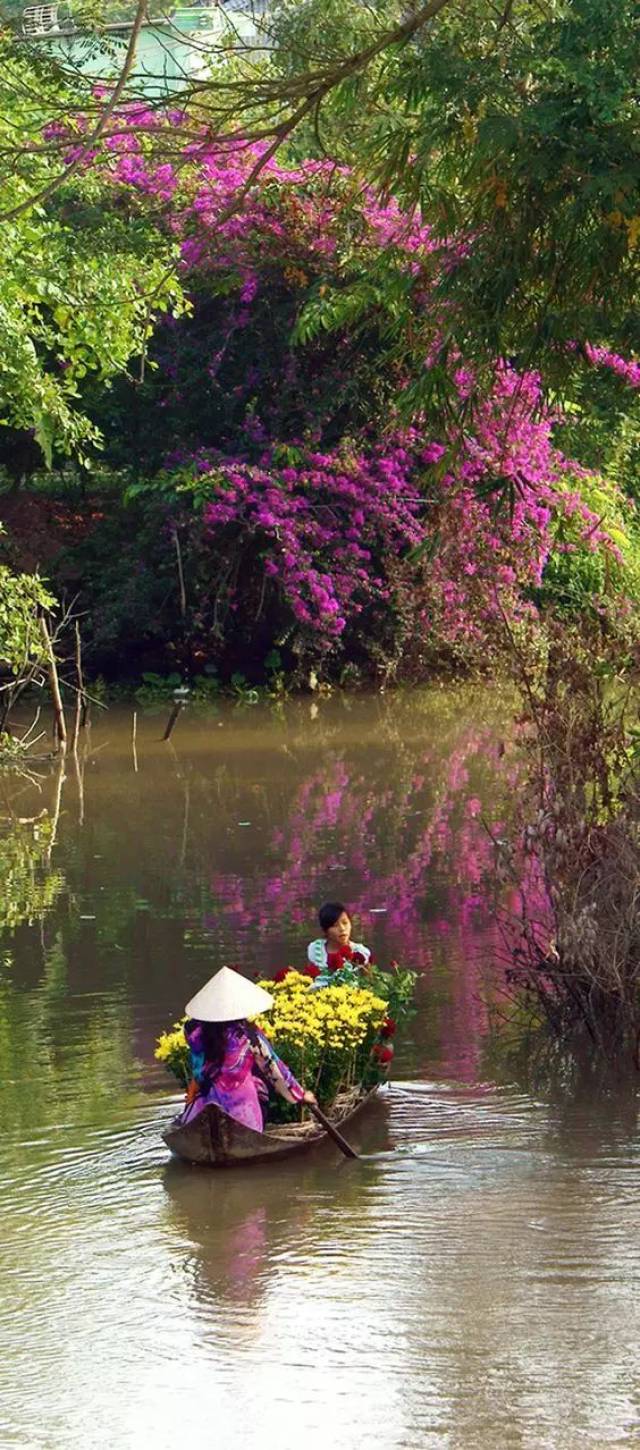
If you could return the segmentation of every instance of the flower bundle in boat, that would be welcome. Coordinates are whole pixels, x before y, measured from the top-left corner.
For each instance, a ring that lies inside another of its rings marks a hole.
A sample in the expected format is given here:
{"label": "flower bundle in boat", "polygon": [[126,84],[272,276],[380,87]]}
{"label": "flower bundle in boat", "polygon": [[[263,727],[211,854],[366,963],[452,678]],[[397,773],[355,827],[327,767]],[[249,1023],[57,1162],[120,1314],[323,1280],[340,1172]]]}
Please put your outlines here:
{"label": "flower bundle in boat", "polygon": [[[256,1024],[299,1080],[312,1088],[322,1109],[331,1110],[339,1096],[365,1094],[386,1078],[395,1052],[392,1040],[398,1024],[412,1012],[416,973],[396,970],[388,974],[372,966],[357,985],[351,980],[340,980],[340,973],[335,973],[329,985],[318,990],[309,974],[286,968],[271,979],[262,979],[258,984],[274,997],[273,1010],[257,1019]],[[189,1050],[181,1022],[175,1022],[172,1029],[160,1036],[155,1055],[186,1089],[191,1078]],[[269,1101],[268,1122],[281,1123],[300,1120],[301,1107],[274,1096]]]}
{"label": "flower bundle in boat", "polygon": [[[387,1001],[368,988],[347,984],[332,984],[318,991],[308,975],[292,970],[279,981],[263,980],[258,984],[274,996],[274,1007],[270,1013],[258,1019],[257,1025],[291,1069],[298,1080],[311,1086],[321,1107],[330,1110],[338,1095],[356,1087],[371,1088],[385,1075],[385,1066],[373,1053],[374,1046],[380,1041],[387,1014]],[[269,1104],[271,1120],[288,1121],[300,1111],[294,1106],[279,1099]]]}

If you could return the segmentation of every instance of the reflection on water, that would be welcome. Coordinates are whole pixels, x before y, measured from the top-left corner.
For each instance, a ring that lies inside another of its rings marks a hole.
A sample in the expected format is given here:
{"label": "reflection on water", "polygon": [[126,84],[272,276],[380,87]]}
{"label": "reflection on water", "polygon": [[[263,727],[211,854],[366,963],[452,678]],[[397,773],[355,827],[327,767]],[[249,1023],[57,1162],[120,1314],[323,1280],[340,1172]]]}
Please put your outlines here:
{"label": "reflection on water", "polygon": [[360,931],[383,963],[395,957],[428,973],[428,1006],[420,1048],[428,1062],[472,1078],[484,1019],[478,987],[478,966],[494,960],[497,946],[483,910],[481,886],[492,848],[481,814],[496,824],[510,780],[500,764],[500,703],[437,691],[435,695],[293,704],[277,714],[260,710],[183,716],[169,744],[161,742],[165,717],[151,714],[138,721],[136,755],[132,751],[131,714],[112,712],[95,727],[80,763],[52,770],[32,787],[4,778],[6,835],[10,840],[16,816],[48,810],[46,821],[22,829],[56,833],[23,889],[16,922],[43,918],[37,947],[33,931],[19,929],[6,945],[22,986],[36,986],[50,952],[56,951],[66,973],[65,996],[92,994],[98,1030],[102,1008],[94,994],[120,994],[136,1021],[138,1054],[148,1060],[155,1031],[203,976],[225,960],[259,971],[302,960],[306,943],[317,931],[315,912],[320,899],[339,896],[354,906]]}
{"label": "reflection on water", "polygon": [[[361,1447],[550,1447],[640,1445],[637,1290],[639,1161],[636,1098],[535,1101],[520,1091],[477,1082],[485,1022],[479,986],[499,950],[481,903],[489,841],[480,817],[499,823],[512,781],[501,752],[500,701],[441,691],[386,700],[321,701],[313,719],[308,706],[182,717],[167,747],[161,715],[138,718],[137,759],[132,758],[130,712],[112,713],[94,731],[79,761],[34,780],[0,779],[0,849],[6,886],[0,945],[0,1278],[0,1345],[3,1367],[0,1444],[59,1450],[222,1443],[279,1450]],[[158,1129],[175,1107],[152,1057],[154,1035],[203,977],[226,959],[256,969],[300,959],[319,897],[338,894],[357,906],[360,930],[382,962],[394,956],[422,971],[419,1015],[399,1057],[398,1082],[351,1131],[363,1160],[348,1164],[332,1148],[276,1166],[211,1174],[168,1162]]]}

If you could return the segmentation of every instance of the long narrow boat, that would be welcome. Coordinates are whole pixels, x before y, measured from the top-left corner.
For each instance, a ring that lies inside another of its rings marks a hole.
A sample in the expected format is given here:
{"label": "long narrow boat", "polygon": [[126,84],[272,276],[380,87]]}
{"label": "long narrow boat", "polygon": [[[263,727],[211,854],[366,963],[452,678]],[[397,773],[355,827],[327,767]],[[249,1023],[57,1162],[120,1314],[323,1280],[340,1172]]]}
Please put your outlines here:
{"label": "long narrow boat", "polygon": [[[191,1163],[217,1168],[253,1162],[272,1161],[305,1151],[330,1141],[329,1134],[313,1120],[297,1124],[269,1125],[262,1134],[246,1127],[212,1104],[204,1108],[188,1125],[181,1125],[177,1117],[161,1135],[173,1154]],[[331,1111],[331,1121],[342,1130],[379,1091],[378,1086],[367,1092],[355,1089],[339,1095]]]}

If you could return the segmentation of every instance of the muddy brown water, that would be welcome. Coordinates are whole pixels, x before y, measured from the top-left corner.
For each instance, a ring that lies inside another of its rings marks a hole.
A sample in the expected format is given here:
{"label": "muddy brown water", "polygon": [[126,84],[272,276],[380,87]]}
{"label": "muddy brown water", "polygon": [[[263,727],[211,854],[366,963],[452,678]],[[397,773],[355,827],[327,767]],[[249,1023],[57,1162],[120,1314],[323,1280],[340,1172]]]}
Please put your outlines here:
{"label": "muddy brown water", "polygon": [[[500,825],[515,787],[501,754],[506,707],[494,692],[435,690],[405,695],[184,711],[168,744],[161,740],[168,710],[137,711],[135,750],[129,706],[95,717],[78,759],[0,777],[2,900],[0,948],[0,1446],[60,1450],[233,1445],[235,1450],[354,1450],[374,1444],[385,1450],[507,1450],[640,1445],[639,1291],[640,1163],[635,1099],[547,1093],[533,1098],[486,1049],[485,993],[493,987],[501,947],[483,900],[489,846],[483,818]],[[197,986],[224,960],[260,971],[302,960],[318,900],[329,895],[354,904],[358,932],[383,964],[394,957],[420,970],[419,1011],[397,1052],[392,1085],[352,1134],[364,1160],[346,1163],[332,1149],[282,1165],[209,1174],[169,1161],[159,1133],[178,1100],[152,1055],[155,1038]]]}

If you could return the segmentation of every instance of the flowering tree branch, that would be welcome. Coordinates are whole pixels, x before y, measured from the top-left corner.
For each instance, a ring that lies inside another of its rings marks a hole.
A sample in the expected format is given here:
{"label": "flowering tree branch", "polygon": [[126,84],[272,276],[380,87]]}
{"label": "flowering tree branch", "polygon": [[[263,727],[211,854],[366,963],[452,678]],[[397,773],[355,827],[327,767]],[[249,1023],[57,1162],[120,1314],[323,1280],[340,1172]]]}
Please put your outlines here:
{"label": "flowering tree branch", "polygon": [[[207,144],[265,140],[270,143],[233,203],[235,209],[241,207],[246,193],[275,153],[309,115],[317,117],[323,102],[331,92],[369,67],[373,61],[389,49],[407,44],[447,7],[457,0],[431,0],[411,12],[398,24],[382,31],[367,45],[345,57],[287,78],[239,77],[228,74],[186,83],[181,105],[197,120],[193,131],[201,137],[204,124]],[[87,164],[106,133],[113,134],[108,122],[117,120],[118,107],[131,95],[131,81],[140,31],[147,14],[147,0],[138,0],[124,63],[116,81],[104,101],[96,99],[95,86],[90,97],[85,94],[77,108],[84,116],[97,113],[97,121],[82,143],[74,147],[73,156],[60,173],[50,179],[47,184],[0,215],[0,221],[8,221],[51,199],[64,184]],[[62,153],[70,147],[68,137],[48,140],[45,147],[40,139],[17,146],[4,144],[3,155],[10,162],[20,156]],[[164,111],[166,97],[147,103],[150,110]],[[75,109],[65,104],[57,111],[71,121]],[[206,52],[213,58],[218,55],[219,48],[213,47]],[[58,75],[69,80],[71,76],[58,66]],[[165,143],[171,139],[160,122]]]}

